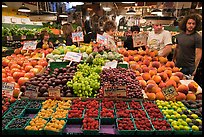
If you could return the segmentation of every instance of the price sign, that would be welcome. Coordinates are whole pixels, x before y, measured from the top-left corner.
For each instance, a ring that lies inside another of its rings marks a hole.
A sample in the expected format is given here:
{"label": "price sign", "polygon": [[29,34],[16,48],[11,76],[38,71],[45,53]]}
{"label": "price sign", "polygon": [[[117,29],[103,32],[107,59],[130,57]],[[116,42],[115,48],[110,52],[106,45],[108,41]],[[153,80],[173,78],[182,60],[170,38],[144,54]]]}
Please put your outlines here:
{"label": "price sign", "polygon": [[4,94],[9,97],[13,96],[13,93],[15,84],[14,83],[10,83],[4,82],[2,84],[2,88],[3,94]]}
{"label": "price sign", "polygon": [[24,41],[23,48],[23,50],[35,50],[37,45],[37,41]]}
{"label": "price sign", "polygon": [[80,62],[81,60],[82,54],[80,53],[71,52],[67,52],[64,58],[64,60],[68,60],[76,62]]}
{"label": "price sign", "polygon": [[39,87],[38,87],[30,84],[26,86],[25,96],[32,99],[36,99],[38,97],[38,93]]}
{"label": "price sign", "polygon": [[108,45],[108,37],[98,34],[97,35],[96,43],[97,42],[101,44]]}
{"label": "price sign", "polygon": [[50,88],[49,87],[48,92],[49,97],[60,97],[60,89],[58,88]]}
{"label": "price sign", "polygon": [[135,34],[134,32],[132,36],[133,40],[133,47],[138,47],[145,46],[147,43],[147,35],[143,33]]}
{"label": "price sign", "polygon": [[177,93],[175,88],[173,87],[175,86],[171,86],[164,88],[162,91],[163,94],[167,100],[168,100],[178,95],[178,93]]}
{"label": "price sign", "polygon": [[127,86],[119,86],[117,87],[113,88],[115,87],[111,87],[107,88],[109,87],[104,87],[103,92],[104,90],[103,94],[104,92],[104,97],[126,97],[127,96],[126,87]]}
{"label": "price sign", "polygon": [[106,68],[116,68],[118,63],[118,62],[114,60],[115,61],[108,62],[104,64],[106,65],[102,67],[103,69]]}
{"label": "price sign", "polygon": [[72,41],[75,42],[84,41],[84,39],[83,32],[74,32],[76,33],[72,33]]}

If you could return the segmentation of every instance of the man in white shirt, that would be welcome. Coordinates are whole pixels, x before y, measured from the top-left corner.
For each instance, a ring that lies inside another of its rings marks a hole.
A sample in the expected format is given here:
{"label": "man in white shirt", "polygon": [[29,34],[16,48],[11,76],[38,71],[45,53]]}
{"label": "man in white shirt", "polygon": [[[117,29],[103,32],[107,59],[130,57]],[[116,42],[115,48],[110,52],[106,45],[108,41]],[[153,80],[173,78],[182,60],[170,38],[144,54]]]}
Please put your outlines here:
{"label": "man in white shirt", "polygon": [[172,47],[172,37],[169,31],[163,29],[163,25],[162,24],[161,25],[159,20],[155,21],[154,22],[153,27],[153,31],[149,32],[148,37],[147,44],[147,48],[150,50],[158,50],[158,55],[160,56],[167,57],[171,51],[172,50],[171,45]]}

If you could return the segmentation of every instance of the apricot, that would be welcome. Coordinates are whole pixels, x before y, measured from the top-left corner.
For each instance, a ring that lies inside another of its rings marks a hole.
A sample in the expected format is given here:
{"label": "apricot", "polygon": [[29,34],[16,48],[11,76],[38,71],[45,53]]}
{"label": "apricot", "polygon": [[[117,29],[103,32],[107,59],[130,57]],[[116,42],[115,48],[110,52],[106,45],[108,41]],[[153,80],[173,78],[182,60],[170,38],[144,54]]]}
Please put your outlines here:
{"label": "apricot", "polygon": [[193,93],[188,93],[186,96],[186,100],[190,100],[195,101],[196,99],[196,95]]}
{"label": "apricot", "polygon": [[161,77],[158,75],[154,75],[152,78],[157,84],[161,82]]}
{"label": "apricot", "polygon": [[137,66],[136,62],[135,64],[131,63],[133,64],[130,64],[130,68],[133,70],[136,70],[138,66]]}
{"label": "apricot", "polygon": [[160,58],[159,56],[159,60],[162,64],[166,64],[168,60],[167,58],[161,56]]}
{"label": "apricot", "polygon": [[129,55],[128,51],[124,51],[123,54],[125,57],[128,57]]}
{"label": "apricot", "polygon": [[158,61],[159,60],[158,57],[154,57],[153,56],[152,61]]}
{"label": "apricot", "polygon": [[186,99],[186,95],[184,93],[178,92],[178,95],[176,96],[176,100],[179,101],[185,100]]}
{"label": "apricot", "polygon": [[175,67],[175,63],[173,61],[169,61],[164,65],[167,67],[171,67],[171,68]]}
{"label": "apricot", "polygon": [[165,100],[165,98],[162,92],[157,92],[156,95],[156,99],[159,100]]}
{"label": "apricot", "polygon": [[166,81],[166,87],[173,86],[176,88],[177,86],[176,82],[173,80],[170,79]]}
{"label": "apricot", "polygon": [[181,70],[177,67],[173,67],[172,70],[173,73],[178,72]]}
{"label": "apricot", "polygon": [[157,87],[155,93],[161,92],[163,90],[159,87]]}
{"label": "apricot", "polygon": [[132,56],[133,55],[137,54],[137,50],[136,52],[133,50],[128,50],[128,54]]}
{"label": "apricot", "polygon": [[167,74],[169,78],[172,76],[172,71],[168,69],[167,69],[163,72]]}
{"label": "apricot", "polygon": [[142,75],[143,79],[147,81],[147,80],[151,79],[151,75],[148,73],[143,73]]}
{"label": "apricot", "polygon": [[152,62],[152,67],[154,67],[159,68],[161,64],[159,63],[161,62],[155,61]]}
{"label": "apricot", "polygon": [[137,69],[135,72],[136,76],[139,76],[140,74],[140,73]]}
{"label": "apricot", "polygon": [[182,83],[179,87],[178,85],[178,92],[185,93],[183,94],[188,94],[189,89],[188,86],[187,86],[183,84]]}
{"label": "apricot", "polygon": [[157,83],[153,80],[151,79],[147,81],[147,84],[155,84]]}
{"label": "apricot", "polygon": [[157,71],[159,73],[164,72],[166,68],[164,67],[166,66],[162,66],[158,68]]}
{"label": "apricot", "polygon": [[147,84],[148,83],[144,80],[139,80],[139,82],[143,89],[145,89],[145,88]]}
{"label": "apricot", "polygon": [[130,55],[128,56],[129,60],[130,61],[134,61],[134,57]]}
{"label": "apricot", "polygon": [[178,76],[181,81],[184,77],[184,74],[181,72],[176,72],[175,71],[174,76]]}
{"label": "apricot", "polygon": [[135,61],[139,61],[141,58],[141,56],[139,55],[135,55],[134,58]]}
{"label": "apricot", "polygon": [[181,81],[180,80],[178,76],[171,76],[170,79],[174,80],[177,84]]}
{"label": "apricot", "polygon": [[195,93],[196,93],[198,88],[198,84],[194,81],[193,81],[189,83],[188,86],[189,90]]}
{"label": "apricot", "polygon": [[156,57],[158,54],[158,50],[154,50],[153,53],[154,51]]}
{"label": "apricot", "polygon": [[164,72],[160,72],[162,73],[159,73],[160,78],[161,76],[162,81],[166,81],[168,77],[168,75]]}
{"label": "apricot", "polygon": [[152,51],[148,53],[151,57],[155,57],[156,53],[155,55],[155,52]]}
{"label": "apricot", "polygon": [[155,100],[156,98],[156,97],[155,93],[146,93],[147,96],[149,100]]}
{"label": "apricot", "polygon": [[152,78],[152,76],[157,74],[157,70],[155,69],[151,70],[149,70],[149,74],[151,75]]}

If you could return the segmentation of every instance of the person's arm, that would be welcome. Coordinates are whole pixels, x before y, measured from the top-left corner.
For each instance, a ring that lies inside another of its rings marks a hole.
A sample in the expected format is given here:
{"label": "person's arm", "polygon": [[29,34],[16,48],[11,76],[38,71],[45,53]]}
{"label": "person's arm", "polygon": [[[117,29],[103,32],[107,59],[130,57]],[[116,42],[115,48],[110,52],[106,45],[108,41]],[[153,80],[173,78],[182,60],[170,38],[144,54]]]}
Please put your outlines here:
{"label": "person's arm", "polygon": [[54,47],[52,42],[49,42],[49,48],[54,48]]}
{"label": "person's arm", "polygon": [[167,57],[172,50],[172,37],[170,32],[166,32],[164,39],[164,44],[165,46],[159,56]]}
{"label": "person's arm", "polygon": [[175,64],[176,62],[176,58],[178,51],[178,44],[174,44],[176,45],[174,51],[173,58],[172,60]]}
{"label": "person's arm", "polygon": [[192,74],[193,77],[196,73],[196,71],[202,56],[202,48],[196,48],[195,61],[195,69],[193,73]]}
{"label": "person's arm", "polygon": [[172,45],[168,44],[169,45],[166,45],[161,54],[160,55],[160,56],[167,57],[172,50]]}

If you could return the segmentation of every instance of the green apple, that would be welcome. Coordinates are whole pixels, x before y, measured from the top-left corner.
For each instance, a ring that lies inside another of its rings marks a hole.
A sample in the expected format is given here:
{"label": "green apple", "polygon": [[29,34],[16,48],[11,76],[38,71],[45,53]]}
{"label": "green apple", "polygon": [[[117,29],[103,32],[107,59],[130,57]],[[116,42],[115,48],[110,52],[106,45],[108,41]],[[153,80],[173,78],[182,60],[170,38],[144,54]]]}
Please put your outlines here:
{"label": "green apple", "polygon": [[185,130],[189,131],[190,129],[190,127],[188,126],[184,126],[184,130]]}
{"label": "green apple", "polygon": [[186,122],[188,123],[192,123],[192,120],[190,118],[186,118]]}
{"label": "green apple", "polygon": [[191,127],[193,131],[199,131],[199,130],[198,126],[194,125]]}
{"label": "green apple", "polygon": [[172,127],[176,130],[180,130],[180,127],[176,125]]}
{"label": "green apple", "polygon": [[162,106],[160,105],[157,107],[160,109],[162,109]]}

